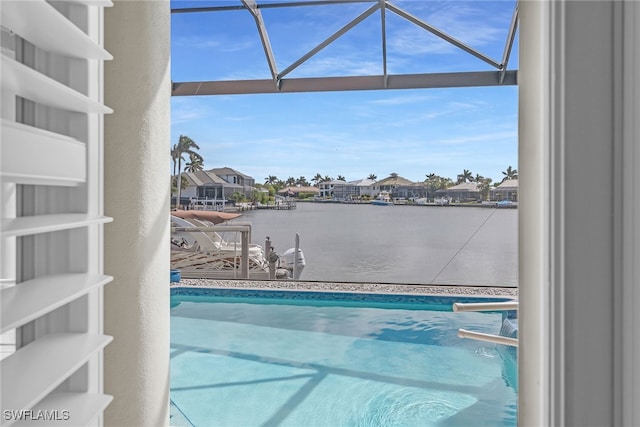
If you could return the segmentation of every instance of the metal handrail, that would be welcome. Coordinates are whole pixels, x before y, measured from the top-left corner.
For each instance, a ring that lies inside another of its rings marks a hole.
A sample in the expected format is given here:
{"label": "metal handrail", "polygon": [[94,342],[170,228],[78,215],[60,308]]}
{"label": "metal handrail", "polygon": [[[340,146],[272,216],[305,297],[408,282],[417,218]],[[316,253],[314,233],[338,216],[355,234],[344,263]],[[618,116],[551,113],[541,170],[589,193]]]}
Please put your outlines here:
{"label": "metal handrail", "polygon": [[503,302],[498,302],[476,303],[453,303],[453,312],[479,311],[501,311],[518,310],[518,301],[507,301]]}
{"label": "metal handrail", "polygon": [[461,338],[467,338],[482,341],[511,346],[518,347],[518,339],[496,335],[477,332],[463,329],[458,329],[458,336]]}
{"label": "metal handrail", "polygon": [[[507,301],[503,302],[471,303],[453,303],[453,312],[467,312],[490,311],[507,311],[518,310],[518,301]],[[518,347],[518,339],[497,335],[471,331],[463,329],[458,329],[458,337],[471,339],[516,347]]]}

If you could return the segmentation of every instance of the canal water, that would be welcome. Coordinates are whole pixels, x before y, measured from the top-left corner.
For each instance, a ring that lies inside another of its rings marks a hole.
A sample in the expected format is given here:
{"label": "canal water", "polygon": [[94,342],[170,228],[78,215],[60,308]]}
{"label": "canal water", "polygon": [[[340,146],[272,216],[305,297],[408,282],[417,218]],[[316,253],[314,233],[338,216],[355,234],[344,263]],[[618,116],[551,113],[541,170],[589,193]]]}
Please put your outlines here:
{"label": "canal water", "polygon": [[268,235],[279,254],[294,246],[296,232],[300,235],[300,246],[304,253],[307,264],[300,279],[311,281],[492,286],[518,287],[517,224],[518,210],[475,207],[396,206],[320,203],[298,203],[295,210],[260,210],[244,212],[234,223],[248,223],[252,225],[252,242],[263,245]]}

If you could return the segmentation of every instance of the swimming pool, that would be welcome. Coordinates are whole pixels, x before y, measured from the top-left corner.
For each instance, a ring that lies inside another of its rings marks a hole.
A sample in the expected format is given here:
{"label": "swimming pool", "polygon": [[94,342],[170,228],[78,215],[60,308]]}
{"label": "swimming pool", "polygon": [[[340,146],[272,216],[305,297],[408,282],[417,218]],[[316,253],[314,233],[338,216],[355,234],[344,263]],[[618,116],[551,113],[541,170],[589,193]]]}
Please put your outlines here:
{"label": "swimming pool", "polygon": [[501,313],[451,313],[451,303],[479,301],[472,298],[337,293],[173,288],[171,300],[171,426],[458,426],[516,426],[517,398],[514,363],[506,363],[495,345],[457,338],[457,330],[461,327],[492,334],[501,330]]}

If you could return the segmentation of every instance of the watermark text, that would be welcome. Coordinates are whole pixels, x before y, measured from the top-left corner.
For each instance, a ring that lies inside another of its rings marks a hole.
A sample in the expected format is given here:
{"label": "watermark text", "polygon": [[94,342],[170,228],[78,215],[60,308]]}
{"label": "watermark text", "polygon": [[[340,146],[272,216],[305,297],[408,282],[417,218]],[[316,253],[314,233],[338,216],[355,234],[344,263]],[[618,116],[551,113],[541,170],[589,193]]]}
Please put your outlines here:
{"label": "watermark text", "polygon": [[3,410],[3,419],[6,421],[68,421],[70,418],[70,411],[64,409],[62,410]]}

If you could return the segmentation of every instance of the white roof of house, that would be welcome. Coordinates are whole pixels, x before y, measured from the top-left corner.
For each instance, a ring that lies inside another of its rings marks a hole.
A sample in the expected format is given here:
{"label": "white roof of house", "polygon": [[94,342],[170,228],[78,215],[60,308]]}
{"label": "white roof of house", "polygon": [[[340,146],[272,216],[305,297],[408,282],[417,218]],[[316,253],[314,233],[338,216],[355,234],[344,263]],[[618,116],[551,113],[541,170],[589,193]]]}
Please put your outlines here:
{"label": "white roof of house", "polygon": [[246,179],[251,179],[253,178],[249,176],[229,167],[224,167],[222,168],[214,168],[209,170],[208,172],[211,172],[218,175],[235,175],[244,177]]}
{"label": "white roof of house", "polygon": [[383,179],[375,182],[375,186],[405,186],[414,184],[415,183],[403,177],[397,175],[395,176],[390,176]]}
{"label": "white roof of house", "polygon": [[495,189],[502,189],[500,190],[509,189],[517,189],[519,184],[519,180],[517,179],[506,179]]}
{"label": "white roof of house", "polygon": [[478,183],[472,182],[463,182],[465,183],[458,184],[452,187],[447,188],[446,191],[479,191],[478,188]]}
{"label": "white roof of house", "polygon": [[346,181],[338,180],[333,180],[329,181],[324,181],[319,184],[321,185],[346,185],[347,183]]}
{"label": "white roof of house", "polygon": [[282,194],[287,193],[315,193],[320,191],[317,187],[309,186],[289,186],[278,190],[279,195],[281,192]]}
{"label": "white roof of house", "polygon": [[354,185],[357,186],[372,186],[375,182],[375,180],[374,180],[366,178],[364,179],[362,179],[353,181],[349,181],[348,184]]}
{"label": "white roof of house", "polygon": [[198,187],[220,185],[226,187],[236,187],[241,188],[242,186],[235,184],[230,183],[226,181],[214,173],[210,171],[200,171],[196,172],[183,172],[182,176],[186,177],[190,184]]}
{"label": "white roof of house", "polygon": [[196,172],[183,172],[181,176],[185,176],[190,183],[196,186],[203,186],[215,184],[222,184],[227,183],[223,179],[216,175],[216,174],[209,171],[200,171]]}

